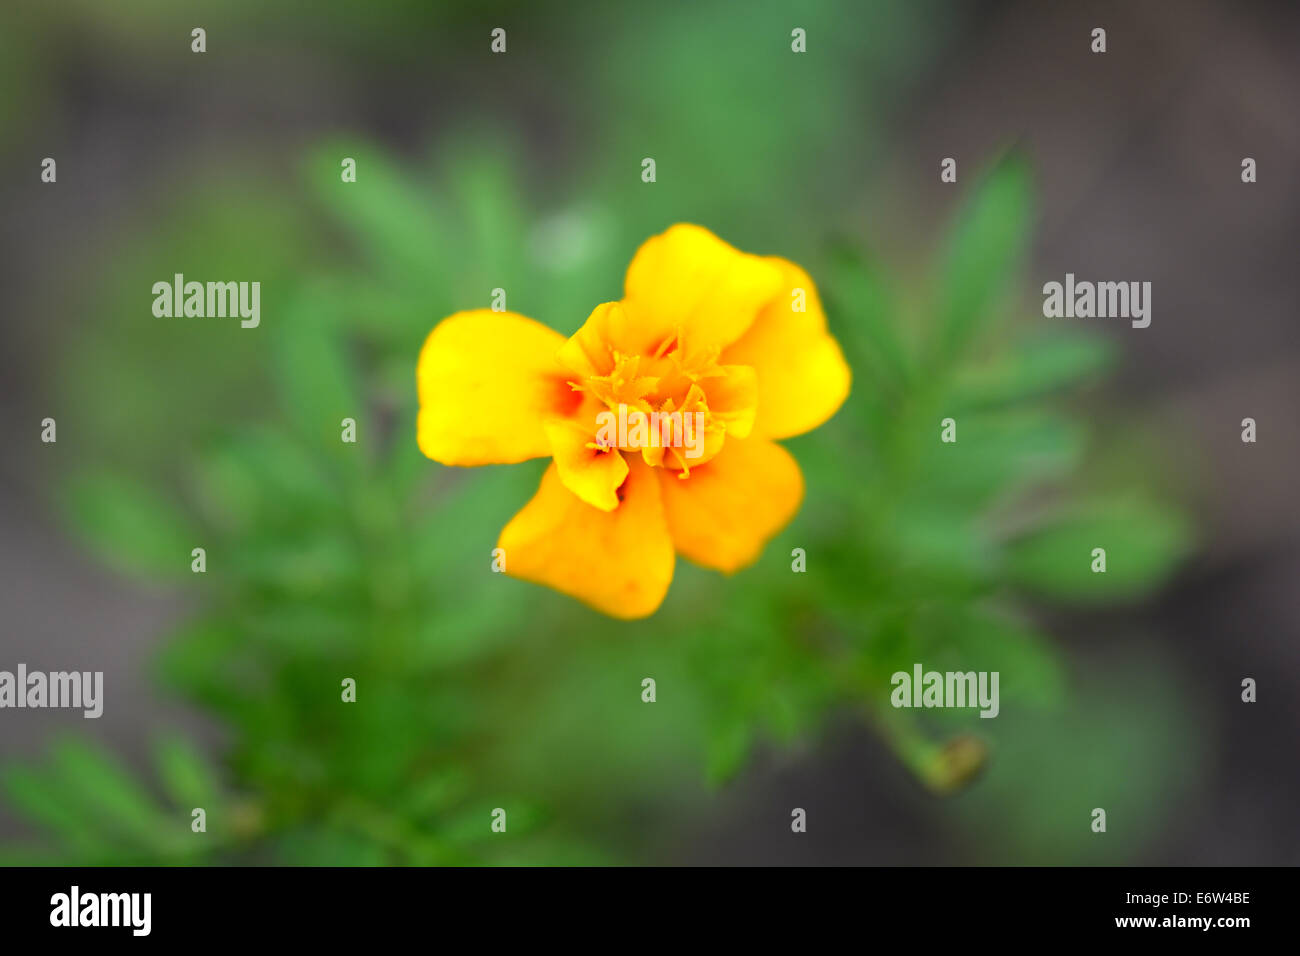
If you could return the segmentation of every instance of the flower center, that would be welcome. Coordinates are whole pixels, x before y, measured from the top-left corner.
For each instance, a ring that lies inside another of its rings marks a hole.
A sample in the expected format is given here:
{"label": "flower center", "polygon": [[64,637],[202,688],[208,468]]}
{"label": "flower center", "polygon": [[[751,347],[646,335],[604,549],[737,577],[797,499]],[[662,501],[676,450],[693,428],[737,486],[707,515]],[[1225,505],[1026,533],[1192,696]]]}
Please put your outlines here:
{"label": "flower center", "polygon": [[725,378],[726,372],[718,363],[718,349],[686,350],[680,332],[667,337],[649,354],[627,354],[611,348],[612,368],[606,375],[591,375],[569,385],[598,399],[610,415],[598,414],[598,418],[618,428],[597,428],[597,438],[588,447],[601,451],[614,447],[642,453],[648,464],[681,470],[681,477],[688,477],[690,466],[700,464],[718,451],[725,431],[710,410],[708,383]]}

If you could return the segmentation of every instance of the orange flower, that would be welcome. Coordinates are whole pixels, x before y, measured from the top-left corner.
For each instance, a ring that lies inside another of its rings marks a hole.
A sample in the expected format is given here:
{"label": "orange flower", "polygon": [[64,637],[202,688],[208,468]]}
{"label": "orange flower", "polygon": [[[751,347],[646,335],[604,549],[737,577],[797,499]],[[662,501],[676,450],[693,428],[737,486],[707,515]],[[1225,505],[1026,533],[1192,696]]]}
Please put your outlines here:
{"label": "orange flower", "polygon": [[456,313],[436,325],[423,346],[416,371],[419,395],[418,443],[427,456],[446,465],[468,466],[552,457],[535,497],[507,524],[500,537],[507,574],[553,587],[617,618],[643,618],[658,609],[671,582],[676,554],[728,574],[755,561],[767,540],[792,520],[802,498],[803,479],[796,461],[775,440],[807,432],[832,416],[848,395],[851,374],[831,334],[810,276],[788,260],[743,254],[701,227],[681,223],[642,244],[627,271],[623,300],[599,305],[571,339],[516,313],[476,310]]}

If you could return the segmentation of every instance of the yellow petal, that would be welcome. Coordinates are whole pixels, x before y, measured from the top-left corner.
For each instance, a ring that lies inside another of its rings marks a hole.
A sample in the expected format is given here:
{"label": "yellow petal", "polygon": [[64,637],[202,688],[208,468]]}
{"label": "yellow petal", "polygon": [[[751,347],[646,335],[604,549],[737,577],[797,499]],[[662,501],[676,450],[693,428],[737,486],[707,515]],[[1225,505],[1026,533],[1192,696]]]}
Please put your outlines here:
{"label": "yellow petal", "polygon": [[551,444],[551,450],[560,479],[566,488],[587,504],[605,511],[613,511],[619,504],[617,490],[627,476],[628,466],[615,446],[603,451],[591,446],[595,443],[593,431],[573,420],[554,419],[546,423],[545,428]]}
{"label": "yellow petal", "polygon": [[705,378],[701,383],[707,398],[708,409],[714,420],[723,426],[728,435],[743,439],[749,435],[755,422],[759,392],[759,385],[756,372],[752,367],[741,365],[725,365],[718,368],[722,375]]}
{"label": "yellow petal", "polygon": [[542,425],[550,416],[571,414],[582,400],[567,384],[572,377],[555,358],[565,338],[540,323],[515,313],[478,310],[457,313],[441,321],[426,338],[416,370],[420,407],[417,428],[418,445],[427,456],[446,465],[474,465],[517,462],[550,454],[550,443]]}
{"label": "yellow petal", "polygon": [[755,320],[759,310],[779,292],[783,280],[780,268],[768,259],[742,253],[702,227],[679,223],[658,236],[650,238],[639,248],[626,274],[623,305],[630,319],[628,337],[618,343],[619,348],[644,354],[653,353],[669,337],[681,331],[686,349],[723,347],[738,339]]}
{"label": "yellow petal", "polygon": [[564,486],[555,464],[549,466],[533,499],[513,518],[500,535],[499,547],[505,550],[506,574],[550,587],[574,597],[611,616],[626,619],[648,616],[660,606],[671,581],[675,560],[654,471],[632,456],[626,481],[620,490],[621,501],[615,510],[606,512],[584,503]]}
{"label": "yellow petal", "polygon": [[614,366],[613,349],[617,343],[628,338],[628,318],[620,302],[606,302],[597,306],[577,332],[564,343],[558,354],[559,360],[579,377],[609,375]]}
{"label": "yellow petal", "polygon": [[[785,438],[811,430],[826,421],[837,411],[849,394],[851,373],[836,340],[828,333],[824,311],[811,278],[801,268],[785,260],[774,258],[767,260],[780,266],[784,276],[781,291],[761,312],[749,331],[721,354],[722,362],[753,366],[758,376],[758,410],[754,433],[771,438]],[[804,290],[806,311],[793,311],[795,288]]]}
{"label": "yellow petal", "polygon": [[797,463],[783,447],[765,439],[753,437],[746,439],[729,438],[718,455],[699,468],[692,467],[688,478],[679,478],[676,472],[659,469],[664,506],[672,539],[678,552],[696,563],[730,573],[755,561],[768,539],[782,529],[797,512],[803,493],[803,479]]}
{"label": "yellow petal", "polygon": [[675,441],[666,447],[660,463],[666,468],[689,473],[691,469],[707,463],[721,451],[727,436],[727,431],[722,425],[711,421],[711,414],[704,390],[698,382],[691,387],[679,411],[681,428],[673,427]]}

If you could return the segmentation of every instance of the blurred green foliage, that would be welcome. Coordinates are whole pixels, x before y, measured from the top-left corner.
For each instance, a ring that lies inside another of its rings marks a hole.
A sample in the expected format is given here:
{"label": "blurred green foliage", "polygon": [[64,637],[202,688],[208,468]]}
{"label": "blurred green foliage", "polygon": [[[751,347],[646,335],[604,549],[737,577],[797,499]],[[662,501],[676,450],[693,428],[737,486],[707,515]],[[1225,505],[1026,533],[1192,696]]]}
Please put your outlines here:
{"label": "blurred green foliage", "polygon": [[[338,188],[335,143],[321,147],[305,170],[321,205],[336,217],[346,269],[300,280],[258,335],[274,400],[258,421],[205,431],[167,489],[120,470],[83,468],[66,486],[68,521],[111,564],[152,584],[168,579],[194,595],[195,612],[165,644],[157,672],[166,685],[218,720],[232,741],[223,773],[175,743],[162,752],[158,770],[174,809],[167,811],[104,757],[76,744],[43,769],[11,768],[4,779],[14,804],[50,828],[67,857],[92,862],[269,858],[303,862],[434,863],[618,860],[646,849],[619,821],[630,805],[667,816],[702,799],[694,778],[721,784],[741,770],[756,743],[810,738],[831,714],[854,709],[878,727],[921,781],[940,791],[959,789],[983,761],[984,744],[955,751],[945,740],[971,713],[917,719],[888,707],[889,675],[922,661],[928,668],[1000,671],[1003,700],[997,731],[1025,722],[1040,735],[1063,719],[1077,748],[1104,748],[1123,732],[1132,755],[1157,762],[1169,722],[1071,719],[1063,664],[1014,595],[1069,601],[1119,600],[1158,585],[1190,543],[1183,518],[1143,489],[1091,487],[1082,468],[1092,438],[1053,396],[1103,374],[1111,358],[1096,339],[1026,332],[1006,317],[1033,212],[1028,170],[1014,155],[994,166],[960,214],[926,298],[908,311],[882,265],[845,242],[831,245],[815,273],[857,379],[850,401],[829,425],[790,443],[808,476],[805,509],[754,567],[729,579],[683,566],[661,613],[632,625],[605,619],[556,594],[489,573],[489,553],[501,524],[530,496],[541,466],[453,470],[423,460],[414,444],[413,362],[422,338],[442,314],[473,303],[507,275],[512,307],[572,327],[583,313],[571,300],[595,303],[624,249],[590,254],[595,274],[552,283],[545,257],[575,255],[590,224],[577,218],[543,247],[530,246],[529,218],[500,145],[487,141],[448,153],[433,183],[416,181],[374,150],[362,155],[357,187]],[[494,806],[508,808],[511,839],[494,840],[486,824]],[[189,840],[188,807],[207,808],[209,834]],[[642,676],[656,676],[660,703],[646,708],[637,694]],[[1090,573],[1090,549],[1107,545],[1110,573]],[[1049,814],[1034,847],[1069,829]],[[207,574],[190,575],[189,551],[206,547]],[[342,418],[358,420],[359,444],[339,442]],[[807,550],[808,573],[790,573],[791,547]],[[340,702],[341,678],[357,680],[358,703]],[[958,442],[938,441],[943,418],[956,419]],[[1024,791],[995,774],[986,790]],[[93,826],[75,808],[94,805]]]}
{"label": "blurred green foliage", "polygon": [[[46,841],[8,848],[6,860],[35,862],[556,863],[662,859],[662,836],[689,814],[704,813],[758,750],[816,740],[829,720],[846,713],[873,726],[924,787],[961,794],[935,812],[984,833],[983,850],[1008,861],[1122,860],[1126,844],[1086,843],[1092,806],[1118,807],[1132,832],[1154,818],[1187,718],[1154,662],[1116,662],[1121,684],[1075,671],[1040,628],[1042,606],[1120,602],[1157,587],[1191,546],[1187,524],[1154,484],[1109,479],[1107,438],[1069,398],[1105,376],[1114,358],[1101,340],[1018,321],[1017,275],[1035,219],[1028,164],[1008,155],[969,190],[931,273],[906,284],[858,238],[826,239],[844,213],[844,186],[883,148],[876,133],[891,90],[933,50],[927,5],[808,5],[801,25],[840,56],[796,58],[797,75],[772,70],[748,50],[789,41],[778,6],[673,5],[631,24],[603,6],[513,36],[508,69],[526,71],[547,44],[584,52],[554,66],[554,83],[584,106],[563,134],[590,147],[548,167],[500,123],[443,124],[427,156],[401,156],[347,134],[318,143],[295,181],[277,182],[252,160],[229,159],[160,190],[72,306],[100,316],[61,356],[52,382],[63,441],[50,449],[57,506],[78,535],[117,571],[185,595],[190,610],[161,646],[156,679],[219,726],[223,742],[214,757],[171,737],[139,780],[101,750],[70,742],[36,765],[8,764],[2,778],[9,805],[40,826]],[[728,578],[681,563],[666,604],[646,622],[610,621],[557,594],[488,572],[498,530],[535,490],[543,463],[465,471],[434,465],[414,445],[414,365],[421,342],[439,318],[507,288],[510,308],[572,333],[596,303],[619,297],[623,271],[639,242],[677,220],[698,221],[747,251],[785,255],[810,269],[856,377],[852,397],[830,424],[789,443],[808,481],[805,507],[754,567]],[[263,325],[253,332],[212,320],[142,320],[141,291],[169,274],[261,280]],[[928,668],[1001,671],[1001,716],[890,709],[890,674],[920,661]],[[388,7],[378,26],[338,3],[302,29],[366,49],[378,33],[406,38],[383,54],[406,64],[426,53],[423,4]],[[470,5],[449,5],[438,28],[487,43]],[[442,89],[484,113],[501,91]],[[223,17],[258,23],[262,4],[230,4]],[[637,176],[642,155],[656,156],[660,181],[647,188]],[[1090,549],[1107,546],[1110,572],[1090,574]],[[509,810],[508,835],[488,831],[493,807]],[[340,157],[357,158],[358,182],[340,184]],[[341,418],[357,419],[358,445],[338,441]],[[640,703],[640,680],[656,677],[658,704]],[[207,573],[190,574],[190,549],[206,548]],[[207,834],[189,832],[194,806],[207,809]],[[940,421],[955,418],[959,441],[940,443]],[[807,551],[808,573],[790,573],[793,547]],[[145,16],[144,45],[171,28]],[[342,678],[357,680],[357,703],[340,702]]]}

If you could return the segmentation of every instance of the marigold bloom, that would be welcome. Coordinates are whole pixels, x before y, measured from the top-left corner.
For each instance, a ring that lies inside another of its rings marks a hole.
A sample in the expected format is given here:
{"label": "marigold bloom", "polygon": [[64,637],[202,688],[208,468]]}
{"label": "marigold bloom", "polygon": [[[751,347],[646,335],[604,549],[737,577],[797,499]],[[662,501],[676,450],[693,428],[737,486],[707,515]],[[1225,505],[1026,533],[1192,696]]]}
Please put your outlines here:
{"label": "marigold bloom", "polygon": [[[775,440],[801,434],[825,422],[847,398],[851,376],[808,274],[784,259],[743,254],[700,226],[679,224],[642,244],[627,271],[623,300],[599,305],[571,339],[517,313],[476,310],[453,314],[436,325],[424,344],[416,370],[419,396],[418,443],[425,455],[446,465],[469,466],[552,457],[535,497],[503,528],[498,546],[506,552],[506,573],[555,588],[617,618],[643,618],[658,609],[670,585],[676,554],[728,574],[755,561],[767,540],[792,520],[803,495],[803,479],[796,461]],[[633,420],[653,414],[683,430],[630,437],[601,428],[617,412]]]}

